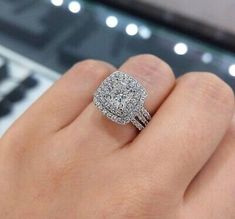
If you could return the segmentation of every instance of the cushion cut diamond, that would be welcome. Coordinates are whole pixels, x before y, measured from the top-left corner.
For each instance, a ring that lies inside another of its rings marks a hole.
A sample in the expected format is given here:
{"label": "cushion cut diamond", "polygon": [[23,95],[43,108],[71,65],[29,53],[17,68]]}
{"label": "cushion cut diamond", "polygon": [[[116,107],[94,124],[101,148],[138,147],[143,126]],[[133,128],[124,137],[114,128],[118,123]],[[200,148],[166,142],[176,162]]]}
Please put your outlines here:
{"label": "cushion cut diamond", "polygon": [[143,107],[145,98],[147,97],[147,93],[143,86],[132,77],[125,73],[117,71],[113,73],[107,78],[106,78],[97,90],[94,97],[94,102],[97,107],[109,118],[114,121],[120,124],[127,124],[138,114],[139,110]]}

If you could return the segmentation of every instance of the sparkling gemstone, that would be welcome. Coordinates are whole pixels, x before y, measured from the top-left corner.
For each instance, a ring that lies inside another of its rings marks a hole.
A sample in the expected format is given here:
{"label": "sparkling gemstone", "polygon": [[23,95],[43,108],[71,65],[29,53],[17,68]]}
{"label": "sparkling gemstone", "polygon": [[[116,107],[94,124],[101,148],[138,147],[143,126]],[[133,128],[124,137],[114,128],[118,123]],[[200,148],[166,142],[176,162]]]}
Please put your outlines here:
{"label": "sparkling gemstone", "polygon": [[94,102],[96,106],[99,106],[99,109],[104,113],[112,120],[118,123],[123,124],[129,123],[136,115],[136,109],[143,108],[144,100],[147,96],[146,91],[142,85],[132,77],[125,73],[121,72],[116,72],[107,77],[97,90],[94,96]]}

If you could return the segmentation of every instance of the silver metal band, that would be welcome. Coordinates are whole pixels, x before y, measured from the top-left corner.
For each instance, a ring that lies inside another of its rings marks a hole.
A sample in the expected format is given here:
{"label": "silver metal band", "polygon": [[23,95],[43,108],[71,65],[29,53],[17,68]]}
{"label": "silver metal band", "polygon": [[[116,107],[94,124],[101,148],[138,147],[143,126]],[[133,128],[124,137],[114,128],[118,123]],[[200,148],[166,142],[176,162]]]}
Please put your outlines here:
{"label": "silver metal band", "polygon": [[137,129],[141,131],[143,129],[146,127],[151,119],[151,116],[149,112],[143,107],[142,107],[141,111],[139,113],[136,117],[131,120],[131,122]]}

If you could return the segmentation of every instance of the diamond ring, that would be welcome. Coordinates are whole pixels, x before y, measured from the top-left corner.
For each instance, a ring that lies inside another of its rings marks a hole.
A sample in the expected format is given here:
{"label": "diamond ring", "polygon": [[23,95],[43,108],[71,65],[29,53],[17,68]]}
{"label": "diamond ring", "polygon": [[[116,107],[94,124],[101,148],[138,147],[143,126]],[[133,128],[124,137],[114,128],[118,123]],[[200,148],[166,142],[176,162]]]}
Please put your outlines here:
{"label": "diamond ring", "polygon": [[130,123],[140,130],[144,129],[147,125],[151,119],[149,112],[145,109],[144,104],[145,100],[147,96],[147,91],[136,79],[124,72],[117,71],[112,73],[109,77],[105,79],[99,87],[94,95],[93,101],[95,105],[103,114],[114,122],[124,125]]}

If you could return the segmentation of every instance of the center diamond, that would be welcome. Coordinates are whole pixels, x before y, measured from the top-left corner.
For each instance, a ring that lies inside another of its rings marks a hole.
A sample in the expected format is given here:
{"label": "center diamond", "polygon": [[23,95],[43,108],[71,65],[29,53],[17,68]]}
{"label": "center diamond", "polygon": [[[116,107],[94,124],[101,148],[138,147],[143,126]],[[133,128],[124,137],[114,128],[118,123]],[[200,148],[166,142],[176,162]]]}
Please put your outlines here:
{"label": "center diamond", "polygon": [[137,101],[139,97],[136,94],[135,90],[131,89],[130,88],[129,90],[127,85],[120,84],[122,85],[116,85],[108,95],[108,97],[106,100],[110,107],[110,111],[117,114],[121,116],[128,114],[136,104]]}

